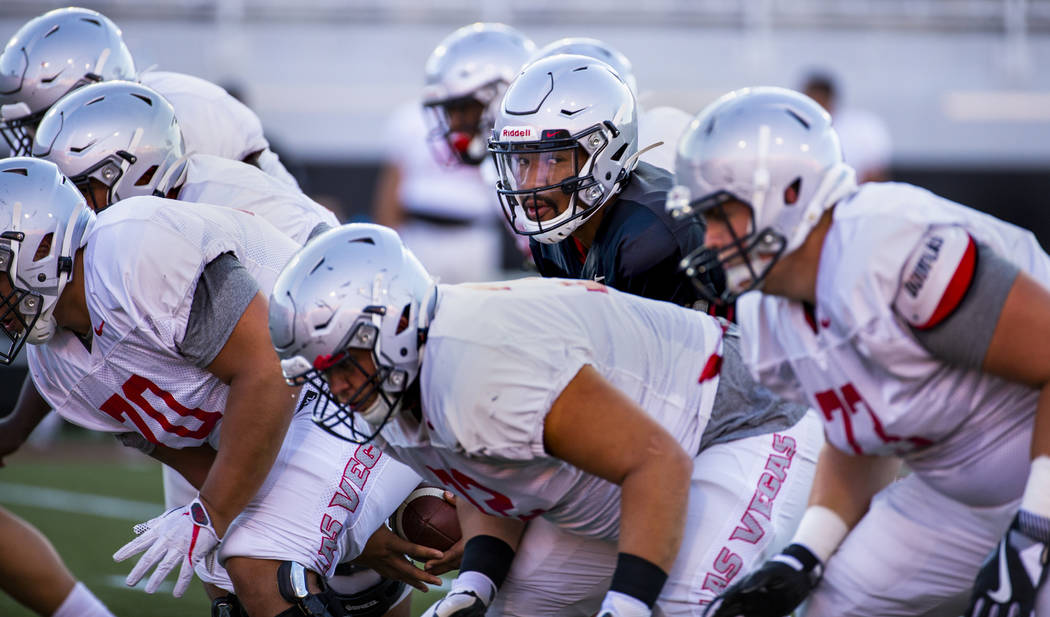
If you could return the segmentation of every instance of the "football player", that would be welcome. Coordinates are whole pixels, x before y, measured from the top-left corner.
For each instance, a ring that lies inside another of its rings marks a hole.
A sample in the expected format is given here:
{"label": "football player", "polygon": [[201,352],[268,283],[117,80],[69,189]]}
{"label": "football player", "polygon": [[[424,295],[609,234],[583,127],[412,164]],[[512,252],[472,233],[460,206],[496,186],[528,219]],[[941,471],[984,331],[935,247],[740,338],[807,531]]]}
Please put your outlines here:
{"label": "football player", "polygon": [[[680,215],[703,214],[709,223],[706,241],[717,253],[687,260],[687,270],[696,274],[722,263],[728,282],[723,302],[749,290],[737,303],[746,359],[761,382],[821,409],[829,445],[822,452],[810,505],[791,546],[728,590],[709,613],[718,617],[784,615],[808,597],[806,616],[960,615],[1050,615],[1050,595],[1045,584],[1050,528],[1050,360],[1044,352],[1050,342],[1050,259],[1030,232],[907,184],[856,183],[854,171],[845,164],[829,115],[809,97],[777,87],[733,91],[701,112],[677,146],[676,187],[670,208]],[[902,460],[912,473],[890,485]]]}
{"label": "football player", "polygon": [[[325,232],[303,248],[280,275],[270,298],[270,330],[285,376],[294,383],[328,385],[333,401],[314,415],[318,424],[350,441],[375,441],[433,482],[455,492],[467,543],[460,571],[450,593],[426,614],[440,617],[483,615],[497,594],[511,593],[494,612],[505,615],[583,615],[648,616],[657,602],[665,615],[695,615],[724,585],[725,577],[747,570],[787,539],[802,511],[820,438],[819,423],[803,406],[755,396],[751,379],[733,368],[740,360],[718,321],[695,311],[626,294],[593,282],[537,278],[489,284],[437,285],[390,228],[356,223]],[[546,548],[530,549],[552,526],[581,551],[567,560],[550,560]],[[513,587],[516,576],[539,586]]]}
{"label": "football player", "polygon": [[[299,245],[305,243],[310,236],[338,224],[334,215],[299,191],[244,163],[213,156],[184,153],[179,125],[171,105],[155,92],[140,84],[122,81],[109,81],[82,88],[58,101],[47,113],[38,126],[33,155],[52,161],[77,186],[97,213],[117,201],[138,195],[163,195],[186,202],[217,204],[251,213],[271,223]],[[166,472],[165,477],[165,505],[170,508],[190,501],[196,492],[190,485]],[[380,583],[359,573],[354,578],[374,587]],[[341,587],[341,591],[362,593],[366,590],[355,584]],[[388,535],[384,528],[377,533]],[[347,582],[341,579],[332,584]]]}
{"label": "football player", "polygon": [[671,173],[639,160],[636,99],[627,83],[606,63],[579,55],[563,54],[543,58],[527,66],[508,89],[501,103],[490,143],[499,178],[496,189],[506,218],[516,233],[529,238],[534,260],[542,276],[593,280],[630,293],[692,306],[701,298],[678,266],[681,259],[702,245],[704,224],[698,219],[673,219],[665,210],[666,195],[671,186]]}
{"label": "football player", "polygon": [[669,170],[673,169],[674,159],[674,145],[692,118],[690,114],[671,106],[661,106],[650,109],[646,109],[642,107],[636,78],[630,61],[623,53],[601,40],[587,37],[567,37],[553,42],[543,47],[536,54],[533,61],[558,54],[571,54],[587,56],[604,62],[612,67],[628,86],[635,97],[637,104],[637,123],[638,143],[647,145],[659,142],[660,145],[645,150],[639,157],[641,161]]}
{"label": "football player", "polygon": [[475,23],[455,30],[437,45],[425,63],[422,105],[417,101],[396,111],[390,122],[388,158],[377,184],[374,212],[375,222],[397,229],[406,244],[434,275],[449,283],[497,279],[504,233],[492,187],[495,181],[486,146],[498,104],[506,88],[535,51],[535,46],[522,32],[500,23]]}
{"label": "football player", "polygon": [[[289,389],[276,369],[276,356],[266,340],[266,294],[278,271],[299,246],[261,218],[237,210],[145,196],[130,198],[120,207],[106,209],[96,217],[70,181],[49,161],[17,157],[0,161],[0,244],[2,313],[0,327],[9,342],[0,357],[9,362],[27,341],[31,377],[40,394],[67,420],[89,429],[134,435],[152,455],[189,478],[203,476],[193,500],[135,528],[140,536],[114,554],[119,561],[146,550],[127,580],[132,586],[156,565],[145,589],[151,593],[174,567],[181,565],[174,595],[182,595],[196,571],[204,581],[235,591],[248,615],[339,615],[338,599],[323,583],[344,557],[360,554],[375,531],[418,482],[419,476],[373,447],[352,445],[332,438],[311,422],[308,410],[318,398],[316,391]],[[397,550],[383,555],[390,571],[413,571]],[[408,545],[418,559],[438,559],[441,552]],[[199,463],[202,450],[213,453],[205,465]],[[437,578],[420,572],[420,580],[437,583]]]}
{"label": "football player", "polygon": [[49,11],[29,21],[16,32],[0,55],[0,130],[14,155],[29,155],[36,126],[49,108],[64,95],[84,85],[111,79],[138,80],[162,94],[176,108],[185,135],[187,151],[214,155],[250,163],[288,184],[299,186],[270,148],[257,115],[217,85],[193,76],[172,72],[150,71],[137,75],[133,59],[122,38],[121,30],[109,19],[96,11],[73,6]]}
{"label": "football player", "polygon": [[75,579],[49,541],[36,529],[4,508],[0,508],[0,542],[5,548],[0,554],[0,587],[22,605],[44,617],[115,617],[86,586]]}
{"label": "football player", "polygon": [[32,155],[55,163],[80,191],[96,213],[123,199],[139,195],[153,195],[197,203],[215,204],[249,212],[266,220],[298,244],[303,245],[310,236],[338,224],[335,215],[300,191],[245,163],[212,155],[192,153],[185,149],[182,127],[170,102],[148,86],[128,81],[107,81],[82,88],[60,99],[41,119],[36,130]]}

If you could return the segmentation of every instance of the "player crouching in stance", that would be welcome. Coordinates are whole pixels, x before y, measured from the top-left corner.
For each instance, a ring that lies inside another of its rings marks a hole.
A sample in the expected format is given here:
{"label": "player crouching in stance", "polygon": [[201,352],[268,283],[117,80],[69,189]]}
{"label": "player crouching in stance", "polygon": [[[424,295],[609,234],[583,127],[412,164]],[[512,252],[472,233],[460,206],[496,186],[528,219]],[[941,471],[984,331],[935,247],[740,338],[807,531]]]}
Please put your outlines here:
{"label": "player crouching in stance", "polygon": [[[544,584],[509,590],[517,596],[502,605],[503,615],[583,615],[646,616],[652,614],[697,615],[725,582],[783,544],[803,509],[820,438],[817,421],[803,407],[778,401],[761,408],[738,408],[738,357],[715,319],[674,305],[625,294],[590,281],[530,279],[481,285],[437,285],[390,228],[356,223],[325,232],[306,245],[279,276],[270,299],[270,332],[288,380],[328,387],[329,406],[315,410],[315,422],[350,441],[375,440],[430,481],[456,492],[466,546],[460,573],[449,594],[427,612],[432,616],[483,615],[497,592],[504,596],[516,575],[543,569]],[[578,560],[545,561],[546,547],[538,546],[540,569],[529,544],[542,538],[521,533],[530,519],[549,542],[572,536],[587,538]]]}
{"label": "player crouching in stance", "polygon": [[[1045,352],[1050,341],[1050,261],[1031,233],[909,185],[867,183],[859,188],[845,163],[829,116],[811,99],[786,89],[759,88],[734,92],[713,103],[696,118],[677,148],[675,212],[704,214],[709,224],[706,241],[726,269],[729,288],[723,301],[755,288],[736,302],[746,358],[760,381],[780,392],[808,400],[822,410],[828,443],[820,457],[811,503],[791,547],[724,593],[709,613],[718,617],[784,615],[808,597],[805,616],[966,615],[1050,615],[1050,593],[1044,584],[1050,535],[1050,357]],[[888,487],[902,459],[913,473]],[[686,267],[697,273],[716,264],[693,260]]]}
{"label": "player crouching in stance", "polygon": [[[170,571],[180,568],[173,594],[181,596],[196,573],[205,581],[236,592],[246,612],[254,617],[341,614],[341,607],[323,583],[345,555],[355,556],[420,478],[373,446],[361,447],[333,438],[314,424],[306,410],[318,394],[308,388],[298,391],[285,385],[267,335],[265,296],[280,270],[299,246],[258,217],[231,209],[145,196],[134,197],[97,215],[53,163],[15,156],[0,163],[0,327],[8,343],[0,348],[0,362],[8,363],[26,343],[31,376],[41,395],[66,419],[91,430],[131,434],[147,444],[155,457],[187,475],[186,461],[209,458],[199,488],[186,503],[136,527],[139,536],[115,553],[118,561],[145,551],[127,578],[133,586],[152,569],[145,591],[153,593]],[[392,555],[390,561],[407,564],[403,556]]]}

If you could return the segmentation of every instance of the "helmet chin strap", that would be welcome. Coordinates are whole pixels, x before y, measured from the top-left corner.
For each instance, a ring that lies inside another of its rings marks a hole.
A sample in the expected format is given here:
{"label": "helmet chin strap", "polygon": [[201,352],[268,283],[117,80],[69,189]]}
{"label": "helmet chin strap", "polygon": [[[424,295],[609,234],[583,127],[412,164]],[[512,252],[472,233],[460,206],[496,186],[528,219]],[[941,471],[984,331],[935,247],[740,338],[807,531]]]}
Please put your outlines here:
{"label": "helmet chin strap", "polygon": [[364,410],[354,410],[357,415],[371,426],[376,427],[381,426],[386,418],[393,415],[399,411],[401,406],[400,402],[402,397],[398,397],[398,402],[391,408],[386,399],[377,388],[376,395],[376,400]]}

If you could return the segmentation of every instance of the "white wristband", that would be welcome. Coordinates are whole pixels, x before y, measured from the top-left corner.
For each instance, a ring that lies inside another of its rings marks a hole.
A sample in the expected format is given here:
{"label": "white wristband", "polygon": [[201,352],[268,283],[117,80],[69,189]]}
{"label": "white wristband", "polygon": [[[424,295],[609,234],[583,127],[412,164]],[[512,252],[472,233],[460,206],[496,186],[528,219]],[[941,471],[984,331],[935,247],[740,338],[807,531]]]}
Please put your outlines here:
{"label": "white wristband", "polygon": [[630,595],[611,590],[606,593],[598,615],[603,615],[607,614],[617,617],[650,617],[653,611],[642,601]]}
{"label": "white wristband", "polygon": [[791,542],[803,545],[819,559],[825,565],[830,557],[849,533],[849,527],[837,513],[826,507],[817,505],[808,507]]}
{"label": "white wristband", "polygon": [[1045,518],[1050,518],[1050,456],[1041,455],[1033,459],[1020,508]]}

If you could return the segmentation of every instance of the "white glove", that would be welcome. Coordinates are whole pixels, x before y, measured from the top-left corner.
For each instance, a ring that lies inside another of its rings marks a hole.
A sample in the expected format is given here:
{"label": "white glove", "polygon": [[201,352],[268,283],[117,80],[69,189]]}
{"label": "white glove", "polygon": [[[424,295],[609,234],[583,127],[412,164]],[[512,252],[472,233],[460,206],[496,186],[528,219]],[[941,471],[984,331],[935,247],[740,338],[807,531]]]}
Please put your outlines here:
{"label": "white glove", "polygon": [[182,564],[173,592],[174,597],[181,597],[191,582],[195,566],[206,558],[208,570],[213,568],[220,540],[211,523],[210,517],[198,495],[192,502],[185,506],[173,509],[149,521],[135,525],[133,529],[138,536],[115,552],[112,559],[119,562],[146,550],[126,579],[126,585],[135,586],[152,566],[157,565],[145,588],[146,593],[154,593],[164,579],[177,565]]}
{"label": "white glove", "polygon": [[487,608],[494,598],[496,591],[496,587],[489,577],[477,571],[464,571],[452,583],[449,593],[436,603],[429,607],[422,617],[484,617]]}
{"label": "white glove", "polygon": [[642,601],[630,595],[610,590],[606,594],[597,617],[650,617],[652,613],[651,609]]}

